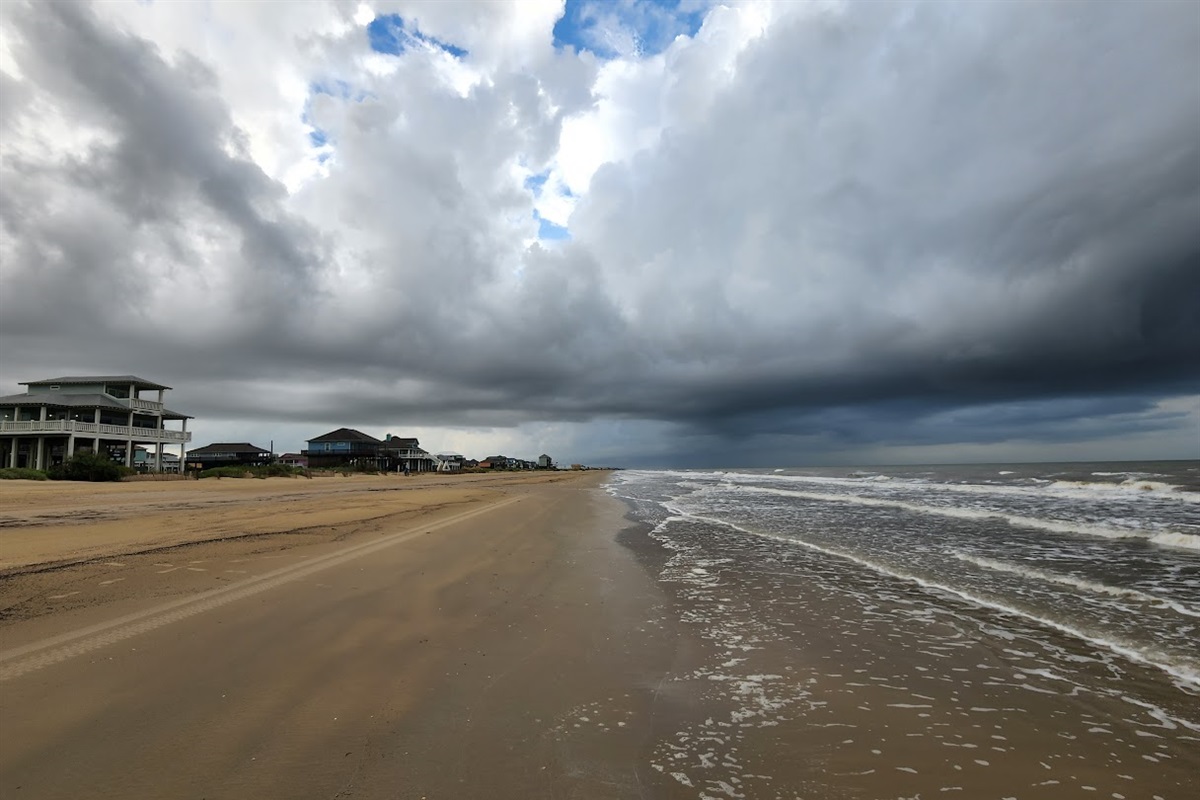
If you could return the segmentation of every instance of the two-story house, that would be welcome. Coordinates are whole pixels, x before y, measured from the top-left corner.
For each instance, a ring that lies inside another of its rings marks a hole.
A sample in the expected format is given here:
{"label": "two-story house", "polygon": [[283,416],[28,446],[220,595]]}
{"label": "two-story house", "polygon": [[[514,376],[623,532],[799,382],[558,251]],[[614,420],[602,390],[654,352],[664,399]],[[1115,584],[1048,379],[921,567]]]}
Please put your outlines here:
{"label": "two-story house", "polygon": [[300,454],[307,459],[307,466],[317,469],[344,466],[353,466],[382,471],[403,471],[422,472],[433,471],[437,465],[433,456],[419,446],[419,439],[408,437],[395,437],[388,433],[383,441],[355,429],[341,428],[308,441],[308,448]]}
{"label": "two-story house", "polygon": [[380,450],[381,460],[380,469],[387,471],[397,471],[426,472],[435,470],[437,463],[435,458],[420,446],[418,438],[406,437],[397,437],[387,434]]}
{"label": "two-story house", "polygon": [[376,469],[380,467],[380,448],[382,441],[357,430],[346,428],[341,428],[307,441],[308,448],[300,454],[307,458],[308,466],[315,469],[344,466],[359,466]]}
{"label": "two-story house", "polygon": [[266,466],[272,462],[272,452],[245,442],[241,443],[215,443],[187,451],[187,461],[189,468],[203,470],[225,466]]}
{"label": "two-story house", "polygon": [[[21,383],[29,388],[27,393],[0,397],[0,466],[46,469],[84,450],[102,453],[127,466],[133,466],[136,445],[154,446],[153,470],[161,470],[163,445],[179,445],[181,460],[191,435],[187,430],[188,415],[169,410],[164,405],[164,394],[170,387],[130,375],[117,376],[69,376]],[[181,422],[180,430],[168,429],[166,422]]]}

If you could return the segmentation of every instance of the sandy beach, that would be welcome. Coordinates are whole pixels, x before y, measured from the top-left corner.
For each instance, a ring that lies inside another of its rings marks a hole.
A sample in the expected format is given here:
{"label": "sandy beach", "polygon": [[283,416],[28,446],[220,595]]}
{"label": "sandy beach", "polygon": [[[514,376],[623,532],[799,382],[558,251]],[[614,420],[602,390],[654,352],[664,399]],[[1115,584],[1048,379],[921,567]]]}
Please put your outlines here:
{"label": "sandy beach", "polygon": [[[1181,798],[1200,769],[1196,733],[1164,722],[1147,729],[1137,708],[1038,691],[1049,679],[1031,675],[1032,690],[1008,685],[996,654],[936,619],[912,633],[883,611],[864,614],[832,593],[796,582],[768,548],[739,540],[714,557],[664,546],[626,518],[627,507],[603,491],[606,472],[509,475],[242,480],[94,485],[0,482],[0,797],[25,798],[673,798],[1112,797]],[[903,603],[918,590],[899,587],[884,602]]]}
{"label": "sandy beach", "polygon": [[623,506],[597,490],[604,472],[454,477],[369,477],[76,485],[15,482],[0,486],[3,575],[0,592],[0,797],[638,797],[650,745],[655,689],[674,659],[673,641],[645,623],[645,611],[663,603],[651,579],[615,536],[622,526]]}

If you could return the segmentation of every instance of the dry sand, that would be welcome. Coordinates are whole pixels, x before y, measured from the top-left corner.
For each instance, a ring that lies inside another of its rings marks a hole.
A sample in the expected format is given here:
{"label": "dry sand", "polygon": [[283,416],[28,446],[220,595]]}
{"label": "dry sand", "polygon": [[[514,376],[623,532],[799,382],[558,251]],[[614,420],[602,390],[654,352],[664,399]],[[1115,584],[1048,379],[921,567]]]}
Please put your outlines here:
{"label": "dry sand", "polygon": [[653,581],[617,538],[625,508],[598,489],[604,473],[243,480],[92,485],[14,483],[0,486],[0,539],[5,568],[0,591],[0,798],[132,797],[321,798],[685,797],[671,781],[647,768],[661,681],[677,655],[674,636],[645,622],[665,602]]}
{"label": "dry sand", "polygon": [[559,482],[570,473],[513,473],[448,476],[353,475],[315,478],[227,479],[123,483],[96,483],[0,481],[0,576],[35,568],[195,543],[269,534],[300,534],[333,530],[370,520],[430,514],[446,508],[461,508],[498,495],[505,487]]}

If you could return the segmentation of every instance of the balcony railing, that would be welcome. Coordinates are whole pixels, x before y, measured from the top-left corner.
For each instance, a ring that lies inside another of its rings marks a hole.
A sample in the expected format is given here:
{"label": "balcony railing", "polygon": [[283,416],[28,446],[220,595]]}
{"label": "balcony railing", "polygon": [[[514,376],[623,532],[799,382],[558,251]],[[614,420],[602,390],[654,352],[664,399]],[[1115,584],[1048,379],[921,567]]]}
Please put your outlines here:
{"label": "balcony railing", "polygon": [[364,448],[353,450],[302,450],[300,454],[304,456],[354,458],[382,458],[416,460],[423,459],[434,459],[431,454],[423,450],[405,450],[374,448]]}
{"label": "balcony railing", "polygon": [[137,398],[129,398],[127,401],[130,409],[138,411],[146,411],[154,413],[161,413],[164,407],[162,403],[154,401],[150,401]]}
{"label": "balcony railing", "polygon": [[32,421],[8,421],[0,422],[0,434],[21,435],[36,435],[89,434],[98,438],[108,438],[132,440],[136,442],[170,442],[183,443],[191,441],[191,433],[182,431],[91,423],[69,420],[36,420]]}

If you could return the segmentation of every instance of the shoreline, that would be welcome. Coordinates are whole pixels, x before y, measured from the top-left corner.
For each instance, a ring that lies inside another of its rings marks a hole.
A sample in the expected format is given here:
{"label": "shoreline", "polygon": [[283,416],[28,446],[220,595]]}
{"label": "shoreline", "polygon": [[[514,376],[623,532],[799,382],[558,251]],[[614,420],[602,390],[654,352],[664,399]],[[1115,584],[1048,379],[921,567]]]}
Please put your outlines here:
{"label": "shoreline", "polygon": [[1194,693],[1184,692],[1157,669],[1134,662],[1116,664],[1070,636],[1050,636],[1047,646],[1060,650],[1076,672],[1042,670],[1034,652],[1047,633],[1028,636],[1028,621],[934,593],[910,581],[864,572],[862,565],[780,540],[695,525],[673,525],[650,535],[667,553],[656,582],[674,599],[681,635],[701,644],[697,666],[672,672],[667,680],[692,702],[651,755],[651,766],[674,779],[689,795],[773,797],[782,789],[813,797],[913,797],[955,792],[967,797],[1184,797],[1200,770],[1200,721]]}

